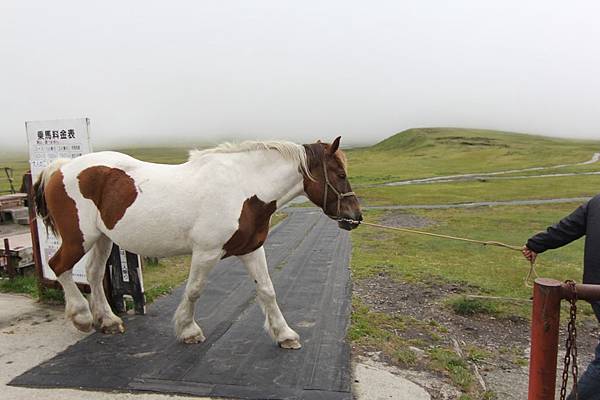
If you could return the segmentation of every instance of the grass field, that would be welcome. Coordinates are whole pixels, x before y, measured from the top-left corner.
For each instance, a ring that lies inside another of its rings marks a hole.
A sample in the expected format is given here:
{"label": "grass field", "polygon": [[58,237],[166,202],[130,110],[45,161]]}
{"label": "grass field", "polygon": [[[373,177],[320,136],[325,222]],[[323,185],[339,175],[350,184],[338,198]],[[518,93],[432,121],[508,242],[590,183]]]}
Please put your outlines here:
{"label": "grass field", "polygon": [[5,194],[9,192],[10,186],[5,174],[4,167],[8,167],[13,169],[14,179],[14,186],[16,191],[19,191],[21,184],[23,174],[29,169],[29,165],[25,155],[15,154],[2,154],[0,158],[0,194]]}
{"label": "grass field", "polygon": [[167,148],[159,147],[161,148],[151,148],[153,147],[145,148],[142,147],[138,148],[129,148],[117,149],[116,151],[122,152],[138,159],[151,162],[170,164],[178,164],[187,161],[189,149],[181,147]]}
{"label": "grass field", "polygon": [[[352,232],[353,252],[351,267],[354,279],[364,279],[383,272],[395,279],[407,281],[425,281],[436,279],[447,282],[465,282],[484,294],[527,299],[532,291],[525,286],[523,280],[529,270],[529,264],[520,253],[502,248],[477,245],[462,242],[381,230],[364,226]],[[410,212],[431,221],[432,226],[419,229],[426,231],[481,240],[493,240],[520,246],[534,233],[544,229],[551,223],[558,220],[574,210],[579,204],[569,204],[529,206],[439,210],[417,210]],[[539,257],[537,268],[541,275],[561,280],[570,279],[580,280],[582,271],[582,241],[577,241],[559,250],[549,251]],[[370,211],[365,213],[365,220],[379,221],[386,211]]]}

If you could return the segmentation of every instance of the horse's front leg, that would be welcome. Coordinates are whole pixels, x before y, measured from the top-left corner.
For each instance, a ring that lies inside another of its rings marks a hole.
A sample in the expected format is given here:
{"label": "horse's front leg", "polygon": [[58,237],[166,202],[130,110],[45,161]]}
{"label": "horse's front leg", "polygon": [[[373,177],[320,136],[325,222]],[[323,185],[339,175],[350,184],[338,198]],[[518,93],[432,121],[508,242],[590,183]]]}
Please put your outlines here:
{"label": "horse's front leg", "polygon": [[240,257],[256,284],[258,302],[262,309],[265,315],[265,328],[272,338],[278,343],[280,347],[290,349],[297,349],[301,348],[298,334],[289,327],[278,306],[273,285],[269,275],[267,265],[264,249],[262,246],[253,252]]}
{"label": "horse's front leg", "polygon": [[194,318],[195,304],[200,295],[205,284],[207,275],[218,261],[221,255],[221,251],[215,252],[207,252],[194,250],[192,256],[191,266],[189,275],[185,290],[180,303],[174,315],[175,332],[178,340],[190,344],[203,342],[205,338],[201,329],[197,324]]}

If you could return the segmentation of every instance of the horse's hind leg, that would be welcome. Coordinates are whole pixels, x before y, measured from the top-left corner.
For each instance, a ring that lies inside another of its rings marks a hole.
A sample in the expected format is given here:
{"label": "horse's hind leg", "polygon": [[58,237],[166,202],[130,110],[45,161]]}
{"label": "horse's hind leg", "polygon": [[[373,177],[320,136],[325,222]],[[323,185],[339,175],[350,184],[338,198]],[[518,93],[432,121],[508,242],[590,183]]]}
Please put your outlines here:
{"label": "horse's hind leg", "polygon": [[96,328],[104,333],[122,333],[125,331],[122,319],[113,313],[105,295],[103,284],[103,280],[106,268],[106,262],[112,249],[112,242],[106,235],[101,235],[90,251],[90,255],[86,267],[86,276],[91,288],[91,299],[90,306]]}
{"label": "horse's hind leg", "polygon": [[258,301],[265,315],[265,329],[270,335],[282,348],[293,349],[297,349],[301,348],[298,334],[289,327],[277,304],[274,288],[268,271],[264,249],[262,246],[253,252],[239,257],[243,262],[256,285]]}
{"label": "horse's hind leg", "polygon": [[194,318],[195,304],[201,293],[206,282],[206,278],[211,269],[218,261],[221,255],[221,250],[211,252],[199,251],[194,250],[188,279],[182,299],[174,315],[175,331],[178,340],[190,344],[203,342],[205,338],[201,329],[196,323]]}
{"label": "horse's hind leg", "polygon": [[65,300],[65,316],[72,321],[76,328],[82,331],[87,332],[91,330],[93,325],[93,319],[87,301],[79,290],[72,277],[72,268],[84,254],[83,248],[73,247],[69,246],[63,238],[63,243],[57,252],[49,261],[50,266],[57,276],[57,278],[63,289]]}

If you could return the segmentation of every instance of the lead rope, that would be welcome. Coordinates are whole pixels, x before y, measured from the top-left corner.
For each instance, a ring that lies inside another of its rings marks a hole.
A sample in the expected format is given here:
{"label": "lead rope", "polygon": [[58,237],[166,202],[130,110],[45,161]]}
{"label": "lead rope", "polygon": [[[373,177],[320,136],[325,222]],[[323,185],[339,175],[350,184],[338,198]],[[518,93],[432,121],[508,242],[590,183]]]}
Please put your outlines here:
{"label": "lead rope", "polygon": [[[448,235],[440,234],[405,228],[394,227],[361,221],[361,222],[348,219],[340,218],[339,221],[349,222],[355,224],[359,223],[360,224],[382,229],[386,229],[408,233],[428,236],[471,243],[476,244],[480,244],[484,246],[495,246],[521,252],[522,248],[518,246],[511,245],[497,241],[485,241]],[[525,286],[531,288],[532,286],[531,282],[533,275],[536,279],[538,276],[535,266],[535,261],[530,261],[530,268],[528,273],[524,280]]]}

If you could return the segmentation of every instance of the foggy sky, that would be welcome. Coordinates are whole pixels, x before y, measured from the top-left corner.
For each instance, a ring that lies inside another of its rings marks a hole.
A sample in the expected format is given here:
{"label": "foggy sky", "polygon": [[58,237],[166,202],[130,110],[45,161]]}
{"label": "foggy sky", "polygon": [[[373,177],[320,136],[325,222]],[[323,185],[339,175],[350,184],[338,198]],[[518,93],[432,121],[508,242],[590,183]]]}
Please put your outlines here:
{"label": "foggy sky", "polygon": [[90,117],[94,146],[163,143],[203,143],[235,138],[286,138],[302,143],[342,135],[346,144],[371,143],[410,127],[435,126],[478,127],[558,136],[600,138],[600,5],[596,2],[443,0],[385,1],[256,1],[41,1],[1,1],[0,10],[0,150],[10,147],[26,148],[24,121],[70,117]]}

